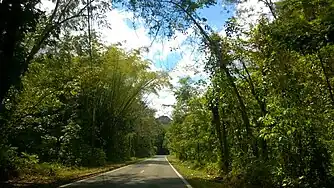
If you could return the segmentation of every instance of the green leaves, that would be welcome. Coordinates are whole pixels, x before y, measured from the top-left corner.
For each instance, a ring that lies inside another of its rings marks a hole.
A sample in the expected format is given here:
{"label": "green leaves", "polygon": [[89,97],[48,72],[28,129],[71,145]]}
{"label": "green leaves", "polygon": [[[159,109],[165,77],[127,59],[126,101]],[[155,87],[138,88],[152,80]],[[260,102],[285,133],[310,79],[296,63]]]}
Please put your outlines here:
{"label": "green leaves", "polygon": [[[206,99],[188,94],[198,92],[185,84],[175,93],[179,103],[184,105],[183,110],[179,104],[174,111],[174,123],[170,133],[171,147],[180,159],[197,161],[196,154],[209,158],[213,155],[216,157],[213,161],[217,162],[219,156],[225,156],[217,151],[219,144],[217,139],[211,143],[216,148],[204,147],[199,151],[195,146],[201,139],[195,135],[208,135],[215,130],[210,125],[211,121],[215,121],[217,135],[227,135],[227,147],[231,152],[232,171],[241,171],[247,175],[246,179],[250,186],[269,187],[327,187],[332,186],[331,181],[329,152],[333,150],[331,143],[333,130],[332,129],[333,121],[330,117],[333,113],[333,78],[332,35],[328,33],[333,24],[327,18],[332,17],[333,1],[310,1],[298,0],[288,1],[282,0],[271,6],[275,19],[271,21],[263,17],[259,19],[258,24],[248,32],[243,31],[243,27],[237,18],[233,18],[227,22],[227,37],[222,37],[216,34],[210,36],[211,40],[221,45],[221,52],[205,46],[213,52],[215,58],[208,58],[206,68],[210,73],[211,86],[207,88],[204,95]],[[210,109],[215,111],[215,117],[204,117],[199,114]],[[269,173],[258,180],[264,173],[257,171],[259,165]],[[249,120],[249,127],[243,126],[247,119]],[[270,6],[272,1],[261,1]],[[222,131],[226,125],[227,134]],[[263,182],[270,182],[270,185],[264,185]],[[203,167],[209,162],[204,160]],[[179,96],[189,96],[184,98]],[[182,147],[181,143],[187,147]]]}
{"label": "green leaves", "polygon": [[137,17],[145,20],[146,25],[150,30],[149,34],[155,37],[173,37],[176,31],[185,32],[194,24],[191,16],[201,21],[197,14],[197,10],[205,7],[209,7],[214,5],[218,2],[215,0],[164,0],[160,1],[150,0],[132,0],[128,2],[124,2],[126,8],[134,13],[136,18]]}
{"label": "green leaves", "polygon": [[103,50],[95,50],[93,60],[87,58],[88,51],[77,50],[86,48],[88,44],[84,42],[86,35],[76,37],[64,36],[62,42],[58,43],[58,50],[46,49],[45,54],[39,55],[29,68],[29,73],[23,77],[22,87],[24,88],[21,93],[17,93],[9,102],[12,106],[12,114],[8,119],[11,134],[10,143],[18,147],[20,151],[36,154],[42,162],[58,161],[70,165],[103,165],[106,160],[112,161],[125,160],[134,156],[149,156],[154,154],[154,144],[158,133],[157,124],[154,117],[154,111],[143,102],[145,96],[169,84],[168,77],[162,72],[154,72],[149,69],[149,62],[142,59],[137,50],[128,52],[114,46],[106,47],[95,45]]}

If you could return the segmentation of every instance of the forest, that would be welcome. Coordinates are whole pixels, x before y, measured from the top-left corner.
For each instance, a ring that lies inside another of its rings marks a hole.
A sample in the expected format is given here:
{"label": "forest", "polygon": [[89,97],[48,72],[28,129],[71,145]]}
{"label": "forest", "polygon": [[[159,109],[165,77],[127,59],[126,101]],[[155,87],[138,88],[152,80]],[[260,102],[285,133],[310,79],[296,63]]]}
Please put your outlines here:
{"label": "forest", "polygon": [[[165,131],[155,117],[155,111],[147,106],[142,96],[152,93],[169,84],[167,75],[163,72],[151,71],[149,67],[150,62],[141,57],[140,50],[125,51],[116,45],[107,46],[99,42],[98,33],[92,30],[74,33],[75,27],[87,28],[86,12],[87,4],[80,1],[56,1],[57,5],[52,15],[47,15],[36,8],[38,1],[18,1],[16,5],[9,1],[2,1],[1,6],[1,69],[1,105],[0,176],[2,180],[11,179],[22,174],[35,173],[44,167],[47,175],[60,165],[69,166],[102,166],[110,162],[117,162],[128,160],[133,157],[147,157],[155,154],[159,148],[157,147]],[[92,4],[91,8],[97,9],[104,4]],[[14,14],[22,15],[13,21]],[[101,9],[107,9],[109,5],[104,5]],[[26,8],[20,10],[21,4]],[[98,19],[92,16],[88,19]],[[75,6],[79,10],[72,10]]]}
{"label": "forest", "polygon": [[[197,167],[217,175],[232,187],[304,187],[317,188],[334,186],[334,48],[334,0],[257,0],[266,6],[270,13],[263,13],[253,26],[245,26],[237,14],[228,19],[224,26],[225,34],[219,33],[209,26],[207,18],[199,16],[198,11],[220,3],[236,6],[245,0],[116,0],[112,2],[105,0],[52,0],[55,8],[48,12],[39,7],[41,0],[1,0],[0,5],[0,174],[1,180],[7,180],[25,173],[32,173],[33,169],[57,164],[67,166],[102,166],[107,163],[127,160],[133,157],[148,157],[158,153],[165,144],[171,154],[180,160],[193,163]],[[190,77],[181,78],[173,89],[176,100],[171,117],[172,121],[167,131],[155,117],[155,110],[148,106],[144,97],[172,85],[167,72],[150,70],[150,61],[143,58],[142,53],[145,49],[123,50],[120,44],[105,45],[102,41],[98,31],[91,23],[105,24],[105,15],[115,7],[126,10],[143,21],[151,36],[157,40],[173,38],[176,32],[188,32],[190,28],[201,52],[205,57],[203,61],[208,79],[194,80]]]}

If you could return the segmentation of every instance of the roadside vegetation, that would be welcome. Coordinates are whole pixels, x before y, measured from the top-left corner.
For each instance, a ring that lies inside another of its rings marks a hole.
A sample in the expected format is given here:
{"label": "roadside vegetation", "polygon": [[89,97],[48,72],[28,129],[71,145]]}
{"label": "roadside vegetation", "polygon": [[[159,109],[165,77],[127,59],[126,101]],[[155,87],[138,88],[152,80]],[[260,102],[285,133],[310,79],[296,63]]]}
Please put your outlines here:
{"label": "roadside vegetation", "polygon": [[38,163],[29,165],[25,165],[23,169],[20,170],[21,175],[13,178],[8,181],[8,185],[15,187],[58,187],[65,184],[95,176],[100,174],[106,172],[119,168],[123,166],[142,161],[143,158],[138,159],[133,157],[128,161],[118,163],[112,162],[114,163],[107,163],[102,166],[95,167],[73,166],[67,166],[57,163]]}
{"label": "roadside vegetation", "polygon": [[226,37],[204,30],[200,30],[204,43],[204,49],[209,52],[206,62],[206,69],[210,76],[208,86],[204,85],[205,91],[196,88],[203,87],[203,83],[195,81],[190,78],[180,79],[179,86],[175,91],[177,102],[174,108],[172,124],[167,134],[168,143],[170,152],[180,161],[180,169],[188,178],[190,173],[183,165],[210,172],[217,172],[224,185],[235,187],[333,187],[333,152],[334,100],[333,96],[334,74],[333,13],[334,1],[326,0],[282,0],[275,3],[265,0],[271,11],[270,16],[263,15],[254,26],[246,32],[237,17],[230,19],[226,24]]}
{"label": "roadside vegetation", "polygon": [[178,172],[182,175],[193,188],[219,188],[217,187],[224,188],[228,186],[224,184],[224,181],[220,181],[216,179],[214,179],[220,175],[216,173],[218,172],[216,171],[212,171],[210,172],[204,169],[200,166],[198,166],[190,161],[181,161],[174,156],[169,154],[168,159],[168,160]]}
{"label": "roadside vegetation", "polygon": [[[101,1],[88,4],[83,1],[56,1],[55,9],[49,14],[40,10],[38,5],[39,1],[28,1],[16,2],[0,1],[1,23],[0,29],[1,85],[1,92],[0,133],[0,181],[14,183],[57,183],[90,174],[95,174],[124,164],[132,159],[148,157],[154,155],[162,146],[161,141],[165,130],[155,117],[155,111],[147,106],[145,96],[156,93],[159,89],[169,85],[168,76],[163,72],[149,70],[151,62],[142,58],[139,50],[126,51],[115,45],[106,46],[100,42],[99,33],[90,28],[90,20],[103,21],[98,14],[107,10],[109,5]],[[87,20],[86,8],[98,11]],[[11,14],[24,14],[17,20],[12,20]],[[23,30],[13,32],[10,23]],[[3,15],[3,10],[7,10],[7,15]],[[14,32],[21,32],[17,37]]]}
{"label": "roadside vegetation", "polygon": [[[133,157],[146,157],[154,155],[157,151],[156,143],[163,133],[163,128],[154,116],[154,110],[148,108],[141,99],[142,95],[153,91],[167,82],[163,74],[147,70],[147,62],[141,60],[136,52],[127,53],[115,47],[106,47],[104,52],[96,52],[93,63],[88,56],[80,56],[68,54],[68,52],[77,53],[73,48],[70,52],[66,45],[75,41],[67,41],[64,37],[62,45],[58,47],[58,52],[47,52],[30,64],[28,73],[22,79],[22,89],[18,93],[14,88],[10,90],[5,105],[7,113],[11,115],[6,118],[6,123],[10,136],[5,140],[11,144],[6,147],[6,154],[2,159],[1,168],[5,170],[2,178],[26,177],[27,178],[36,176],[54,179],[70,173],[67,167],[78,166],[108,168],[107,163],[118,163],[129,160]],[[71,172],[81,174],[78,170]],[[66,46],[66,51],[61,48]]]}

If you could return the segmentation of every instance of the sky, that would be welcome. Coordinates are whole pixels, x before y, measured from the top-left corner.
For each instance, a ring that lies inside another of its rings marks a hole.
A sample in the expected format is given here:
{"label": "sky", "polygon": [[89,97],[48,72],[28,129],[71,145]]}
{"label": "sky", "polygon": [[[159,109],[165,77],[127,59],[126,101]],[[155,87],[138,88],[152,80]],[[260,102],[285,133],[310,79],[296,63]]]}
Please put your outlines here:
{"label": "sky", "polygon": [[[175,39],[152,42],[154,44],[149,48],[149,52],[143,55],[143,59],[148,59],[152,61],[151,70],[167,71],[171,79],[171,84],[176,87],[179,79],[180,78],[188,76],[196,80],[208,77],[204,72],[204,65],[198,62],[202,58],[200,53],[198,54],[195,47],[190,44],[185,42],[188,37],[191,37],[191,30],[188,35],[176,32]],[[116,9],[108,14],[108,20],[112,29],[106,29],[102,31],[102,37],[105,43],[110,44],[121,42],[123,43],[122,47],[129,50],[146,46],[150,46],[152,40],[148,35],[148,30],[143,25],[136,23],[136,28],[133,27],[131,23],[133,14]],[[145,97],[145,101],[153,108],[157,111],[156,115],[157,117],[163,115],[171,116],[173,108],[169,105],[173,105],[176,101],[171,88],[164,88],[158,92],[158,95],[151,94]],[[223,7],[222,4],[217,4],[216,6],[204,9],[198,12],[200,16],[207,18],[208,24],[218,32],[222,31],[225,21],[234,14],[235,10],[234,6]],[[171,51],[170,48],[178,48],[178,50]]]}
{"label": "sky", "polygon": [[[169,73],[171,84],[176,87],[180,78],[188,76],[196,80],[201,79],[205,79],[209,76],[204,73],[204,65],[202,59],[204,58],[203,54],[198,53],[197,47],[192,44],[186,42],[186,40],[192,37],[192,29],[188,30],[188,34],[183,34],[179,32],[176,32],[172,39],[166,39],[158,42],[156,41],[152,42],[152,38],[149,38],[148,31],[138,19],[134,20],[131,12],[126,12],[116,8],[107,14],[107,18],[110,28],[97,29],[101,32],[102,40],[105,44],[114,44],[121,43],[123,49],[128,50],[137,49],[143,47],[149,47],[149,51],[143,54],[143,58],[151,61],[152,63],[150,67],[152,71],[165,71]],[[245,15],[239,15],[240,19],[243,23],[255,23],[261,11],[262,12],[268,12],[264,5],[256,0],[246,0],[245,2],[237,5],[229,5],[227,6],[220,3],[214,6],[200,10],[199,15],[206,18],[209,25],[212,28],[217,32],[222,33],[224,32],[224,24],[227,19],[236,15],[237,10],[248,9],[255,13],[251,16]],[[152,94],[145,96],[145,100],[150,106],[156,110],[156,117],[164,115],[171,117],[173,108],[171,107],[176,101],[171,88],[163,88],[158,93],[158,95]],[[53,6],[51,2],[44,0],[46,8],[52,9]],[[131,25],[133,20],[135,22],[136,28]],[[171,48],[177,48],[177,50],[170,51]]]}
{"label": "sky", "polygon": [[[185,42],[187,38],[191,37],[192,30],[189,30],[188,35],[185,35],[177,32],[173,39],[156,42],[155,41],[151,47],[152,40],[148,35],[148,30],[141,23],[136,23],[136,29],[130,23],[133,21],[131,12],[125,12],[114,8],[108,15],[108,21],[110,24],[112,29],[106,29],[102,31],[103,38],[107,44],[111,44],[119,42],[123,42],[123,48],[129,50],[139,48],[145,46],[149,46],[149,52],[143,55],[143,59],[148,59],[152,61],[151,69],[154,71],[167,71],[171,79],[171,84],[177,88],[179,78],[189,76],[194,80],[205,79],[209,76],[204,73],[204,64],[200,63],[203,58],[202,54],[197,53],[195,46]],[[246,9],[252,13],[250,16],[245,14],[238,15],[242,24],[246,23],[246,27],[250,27],[249,24],[254,24],[261,13],[268,13],[269,9],[264,6],[265,5],[257,0],[246,0],[245,2],[237,5],[224,5],[220,3],[214,6],[200,10],[199,15],[206,18],[209,25],[216,31],[220,33],[224,33],[224,25],[228,18],[235,16],[237,11]],[[156,117],[164,115],[171,117],[173,108],[171,107],[176,101],[171,88],[164,88],[158,92],[158,95],[151,94],[145,97],[145,101],[153,108],[156,110]],[[178,48],[178,50],[171,51],[170,48]]]}

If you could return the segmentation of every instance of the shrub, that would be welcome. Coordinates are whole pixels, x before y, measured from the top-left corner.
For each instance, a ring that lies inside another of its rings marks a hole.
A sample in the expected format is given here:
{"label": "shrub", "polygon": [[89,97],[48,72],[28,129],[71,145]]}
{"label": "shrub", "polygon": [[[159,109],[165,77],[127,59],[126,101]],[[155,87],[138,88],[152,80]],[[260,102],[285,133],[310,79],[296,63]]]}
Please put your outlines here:
{"label": "shrub", "polygon": [[234,169],[228,174],[227,178],[229,183],[229,187],[238,188],[242,188],[246,187],[249,188],[268,187],[272,188],[275,187],[272,178],[271,170],[272,166],[262,161],[255,160],[248,165],[243,168],[239,169]]}
{"label": "shrub", "polygon": [[9,178],[18,176],[18,169],[17,171],[18,166],[18,162],[17,153],[15,149],[16,148],[4,147],[0,145],[0,180],[8,180]]}
{"label": "shrub", "polygon": [[34,169],[31,171],[34,173],[47,176],[55,176],[59,170],[64,169],[62,168],[67,168],[62,165],[57,163],[42,163],[40,164],[36,164]]}
{"label": "shrub", "polygon": [[61,165],[58,164],[44,163],[39,164],[39,158],[37,155],[33,154],[28,154],[24,152],[22,152],[20,158],[14,148],[9,148],[6,152],[1,155],[0,167],[1,169],[1,179],[4,180],[10,179],[10,178],[19,176],[21,174],[32,174],[51,175],[55,175],[57,170],[61,168]]}
{"label": "shrub", "polygon": [[218,174],[216,173],[220,171],[220,170],[217,163],[214,163],[210,162],[206,164],[206,168],[205,168],[207,173],[211,175],[216,174]]}
{"label": "shrub", "polygon": [[81,165],[86,166],[100,166],[106,164],[106,158],[107,160],[106,154],[102,149],[98,148],[91,148],[86,146],[82,151],[81,156]]}

